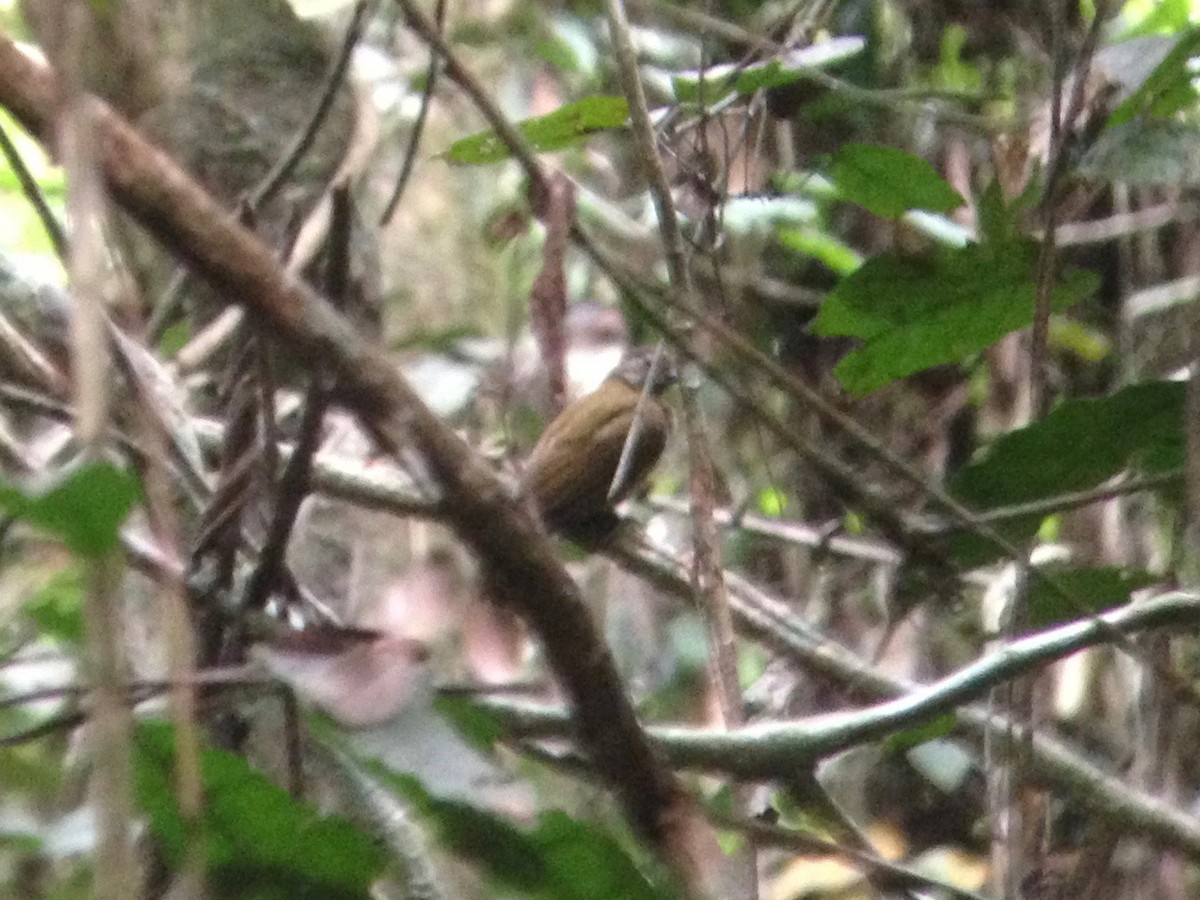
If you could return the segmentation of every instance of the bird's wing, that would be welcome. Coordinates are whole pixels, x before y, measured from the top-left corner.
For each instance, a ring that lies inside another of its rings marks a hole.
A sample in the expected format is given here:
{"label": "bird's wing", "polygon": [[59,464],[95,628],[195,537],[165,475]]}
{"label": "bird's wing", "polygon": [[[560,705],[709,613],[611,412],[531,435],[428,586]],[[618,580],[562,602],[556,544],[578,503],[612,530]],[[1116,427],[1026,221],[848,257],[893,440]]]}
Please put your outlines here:
{"label": "bird's wing", "polygon": [[[584,521],[609,508],[608,494],[638,397],[637,391],[625,385],[608,383],[603,390],[566,409],[548,426],[528,460],[526,489],[534,498],[546,523],[554,528]],[[655,422],[647,422],[630,468],[630,485],[616,496],[622,498],[636,485],[645,469],[656,459],[662,448],[662,441],[653,437]],[[659,424],[665,426],[665,415],[657,403],[646,403],[646,415],[664,417]]]}

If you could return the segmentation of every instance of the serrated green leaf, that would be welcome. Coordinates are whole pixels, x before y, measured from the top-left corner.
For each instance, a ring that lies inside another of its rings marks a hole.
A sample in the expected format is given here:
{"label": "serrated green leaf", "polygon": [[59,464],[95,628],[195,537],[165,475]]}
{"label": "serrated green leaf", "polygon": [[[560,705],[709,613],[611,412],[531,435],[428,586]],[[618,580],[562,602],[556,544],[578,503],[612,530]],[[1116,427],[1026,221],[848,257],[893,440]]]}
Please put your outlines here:
{"label": "serrated green leaf", "polygon": [[[627,101],[621,96],[594,96],[572,103],[546,115],[525,120],[517,124],[517,128],[535,152],[547,152],[564,148],[580,141],[597,132],[625,127],[629,115]],[[511,156],[509,149],[494,131],[488,130],[454,142],[444,155],[450,162],[463,165],[485,165],[503,161]]]}
{"label": "serrated green leaf", "polygon": [[174,789],[174,729],[163,722],[140,722],[135,739],[134,769],[137,801],[169,864],[178,866],[193,843],[200,840],[210,883],[217,897],[241,900],[273,898],[337,898],[341,900],[366,900],[386,861],[373,841],[340,817],[323,817],[314,807],[296,801],[235,754],[208,748],[202,750],[201,771],[206,802],[200,834],[191,834],[177,806]]}
{"label": "serrated green leaf", "polygon": [[886,218],[899,219],[907,210],[922,209],[945,213],[962,206],[965,201],[925,160],[896,148],[867,144],[846,144],[839,150],[833,162],[832,175],[842,197]]}
{"label": "serrated green leaf", "polygon": [[1114,566],[1058,571],[1053,572],[1054,581],[1072,599],[1068,599],[1040,579],[1031,580],[1028,598],[1028,620],[1031,631],[1110,609],[1128,603],[1131,592],[1152,584],[1158,579],[1146,572]]}
{"label": "serrated green leaf", "polygon": [[[940,247],[920,257],[883,254],[872,258],[838,285],[821,306],[813,328],[819,335],[859,337],[865,342],[842,359],[834,370],[845,389],[862,395],[896,379],[941,364],[958,362],[1031,323],[1035,294],[1033,274],[1038,248],[1030,241],[1001,244],[974,244],[959,248]],[[1065,272],[1052,294],[1052,309],[1064,310],[1095,290],[1097,280],[1093,273],[1074,270]]]}
{"label": "serrated green leaf", "polygon": [[0,508],[51,533],[73,551],[87,557],[103,556],[116,548],[119,540],[119,528],[141,495],[139,482],[133,474],[104,461],[93,461],[72,468],[61,474],[48,484],[34,488],[20,488],[0,483]]}

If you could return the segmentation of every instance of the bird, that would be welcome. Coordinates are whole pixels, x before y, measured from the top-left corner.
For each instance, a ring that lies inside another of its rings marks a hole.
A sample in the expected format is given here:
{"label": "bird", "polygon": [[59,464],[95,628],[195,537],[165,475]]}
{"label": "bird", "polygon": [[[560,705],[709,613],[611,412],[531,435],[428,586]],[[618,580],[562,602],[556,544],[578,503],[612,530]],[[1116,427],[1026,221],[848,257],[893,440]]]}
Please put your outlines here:
{"label": "bird", "polygon": [[[664,451],[671,420],[659,397],[677,379],[672,366],[652,347],[632,347],[596,390],[568,404],[546,427],[527,460],[523,488],[548,530],[584,544],[598,541],[611,532],[619,522],[612,508],[640,487]],[[626,474],[614,485],[624,446],[636,419],[640,421]],[[646,401],[638,406],[648,383]]]}

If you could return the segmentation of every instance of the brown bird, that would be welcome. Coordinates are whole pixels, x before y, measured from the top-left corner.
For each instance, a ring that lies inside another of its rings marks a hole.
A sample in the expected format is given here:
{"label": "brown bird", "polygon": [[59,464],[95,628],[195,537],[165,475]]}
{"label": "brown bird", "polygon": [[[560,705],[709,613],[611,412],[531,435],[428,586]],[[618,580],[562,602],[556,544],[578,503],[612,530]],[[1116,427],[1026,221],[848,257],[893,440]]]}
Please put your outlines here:
{"label": "brown bird", "polygon": [[[660,457],[667,438],[669,415],[657,397],[675,381],[675,375],[666,359],[659,359],[656,368],[654,348],[635,348],[629,351],[597,389],[565,407],[546,428],[528,459],[523,491],[532,499],[547,528],[581,542],[596,541],[608,534],[618,522],[611,508],[639,487]],[[649,380],[649,393],[638,414],[640,422],[627,471],[618,485],[613,484],[625,443],[634,422],[639,400]]]}

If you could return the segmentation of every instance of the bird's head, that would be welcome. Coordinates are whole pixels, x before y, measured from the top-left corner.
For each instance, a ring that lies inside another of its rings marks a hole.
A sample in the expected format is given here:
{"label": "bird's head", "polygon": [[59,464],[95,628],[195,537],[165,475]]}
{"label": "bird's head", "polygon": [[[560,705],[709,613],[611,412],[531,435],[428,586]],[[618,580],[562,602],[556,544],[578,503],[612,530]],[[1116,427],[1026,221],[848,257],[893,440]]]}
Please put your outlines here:
{"label": "bird's head", "polygon": [[659,395],[678,380],[677,372],[665,353],[656,352],[656,348],[643,346],[629,349],[607,378],[617,379],[640,391],[649,383],[651,394]]}

